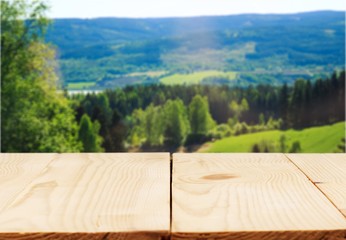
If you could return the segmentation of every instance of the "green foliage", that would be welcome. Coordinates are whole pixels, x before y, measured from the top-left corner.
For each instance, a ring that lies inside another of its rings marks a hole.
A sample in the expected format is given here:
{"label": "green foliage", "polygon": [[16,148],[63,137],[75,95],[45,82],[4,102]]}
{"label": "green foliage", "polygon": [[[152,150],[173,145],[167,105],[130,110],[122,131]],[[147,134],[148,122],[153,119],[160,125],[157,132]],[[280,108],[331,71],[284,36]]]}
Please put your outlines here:
{"label": "green foliage", "polygon": [[265,126],[265,118],[263,113],[260,113],[259,118],[259,124],[263,126],[264,124]]}
{"label": "green foliage", "polygon": [[138,147],[142,145],[145,142],[146,138],[144,126],[145,118],[145,112],[141,109],[137,109],[133,111],[132,115],[127,117],[127,124],[129,127],[129,133],[127,138],[127,142],[133,147]]}
{"label": "green foliage", "polygon": [[277,152],[276,147],[273,141],[267,140],[262,140],[258,143],[256,143],[252,146],[251,150],[252,148],[251,152],[264,152],[262,153]]}
{"label": "green foliage", "polygon": [[233,126],[232,131],[233,129],[233,134],[235,135],[239,135],[248,133],[250,130],[248,125],[244,122],[238,122]]}
{"label": "green foliage", "polygon": [[287,84],[285,83],[280,90],[279,99],[280,108],[279,111],[281,117],[283,121],[283,126],[281,126],[285,129],[287,128],[289,121],[289,100],[290,102],[289,95],[289,90]]}
{"label": "green foliage", "polygon": [[281,129],[282,123],[282,119],[274,120],[271,116],[268,120],[267,125],[267,130]]}
{"label": "green foliage", "polygon": [[302,117],[304,114],[305,108],[304,110],[304,105],[306,102],[307,101],[305,93],[306,93],[307,81],[306,81],[303,79],[298,79],[296,82],[295,80],[294,87],[291,101],[292,103],[292,117],[296,119],[297,124],[300,126],[303,124],[302,121]]}
{"label": "green foliage", "polygon": [[283,133],[280,137],[280,141],[279,139],[280,145],[279,144],[280,150],[280,152],[285,153],[287,150],[287,145],[286,143],[287,139],[285,135]]}
{"label": "green foliage", "polygon": [[199,95],[194,96],[194,97],[189,105],[189,118],[191,129],[191,133],[194,134],[199,134],[206,135],[216,124],[209,112],[209,106],[207,98]]}
{"label": "green foliage", "polygon": [[121,116],[118,111],[114,110],[113,113],[110,124],[109,124],[107,129],[106,130],[106,134],[103,146],[107,152],[123,152],[127,149],[125,149],[124,141],[126,137],[126,135],[127,129],[125,124],[122,120]]}
{"label": "green foliage", "polygon": [[[83,113],[87,113],[93,121],[98,120],[101,125],[100,133],[104,140],[103,146],[106,151],[123,151],[126,147],[144,150],[165,150],[169,151],[185,142],[184,146],[199,144],[212,139],[278,129],[287,129],[287,127],[302,128],[302,126],[309,126],[331,124],[344,119],[344,72],[339,72],[331,77],[311,83],[305,80],[299,80],[305,91],[287,85],[279,86],[260,85],[252,87],[242,88],[225,86],[195,85],[184,86],[180,85],[169,86],[165,85],[129,86],[123,89],[108,90],[103,93],[71,96],[78,103],[75,107],[77,113],[76,118],[80,119]],[[291,111],[300,107],[304,110],[299,121]],[[303,93],[304,97],[299,100],[292,101],[295,91]],[[207,122],[213,122],[205,119],[215,119],[219,126],[208,126]],[[292,144],[288,136],[286,152]],[[282,151],[282,147],[276,146],[277,151]],[[229,108],[229,102],[236,107]],[[186,123],[186,113],[190,123]],[[240,121],[236,118],[234,112],[239,116]],[[189,106],[187,112],[184,106]],[[301,142],[303,150],[305,143]],[[326,110],[320,112],[321,107]],[[286,123],[281,119],[286,118]],[[323,144],[318,142],[317,146]],[[227,122],[228,126],[223,125]],[[191,125],[192,121],[196,123]],[[126,135],[126,144],[124,141]],[[253,144],[261,142],[257,141]]]}
{"label": "green foliage", "polygon": [[77,82],[75,83],[70,83],[67,85],[67,89],[71,90],[86,89],[87,89],[95,85],[95,82]]}
{"label": "green foliage", "polygon": [[236,117],[232,118],[229,119],[227,123],[230,129],[230,135],[239,135],[249,133],[253,133],[258,132],[271,130],[280,129],[282,124],[282,120],[281,119],[275,120],[271,117],[269,119],[267,123],[265,123],[264,117],[265,116],[261,113],[259,117],[260,121],[260,124],[254,125],[249,125],[245,122],[239,122]]}
{"label": "green foliage", "polygon": [[220,124],[218,125],[210,131],[211,137],[214,139],[220,139],[231,136],[233,134],[232,130],[228,124]]}
{"label": "green foliage", "polygon": [[249,110],[249,106],[248,101],[244,98],[242,98],[240,106],[241,111],[244,112],[248,111]]}
{"label": "green foliage", "polygon": [[68,102],[63,95],[57,92],[57,78],[55,72],[55,55],[53,50],[41,41],[48,21],[43,15],[47,7],[42,1],[33,1],[29,3],[23,0],[8,1],[4,0],[1,4],[1,49],[2,53],[1,64],[1,143],[1,151],[6,152],[72,152],[79,151],[81,147],[78,141],[78,127]]}
{"label": "green foliage", "polygon": [[80,123],[79,132],[79,139],[82,143],[83,147],[83,152],[103,152],[104,150],[101,146],[103,139],[99,136],[100,126],[99,122],[98,121],[92,122],[88,115],[84,114],[81,119]]}
{"label": "green foliage", "polygon": [[150,146],[160,146],[164,145],[168,147],[177,147],[182,146],[191,130],[192,126],[189,124],[196,124],[193,128],[194,130],[193,134],[207,135],[208,131],[215,126],[215,123],[212,119],[209,111],[207,99],[199,96],[194,97],[189,106],[189,113],[187,110],[182,100],[178,99],[166,101],[162,106],[155,106],[151,104],[144,110],[138,109],[134,111],[128,121],[131,130],[127,139],[132,145],[139,146],[143,144]]}
{"label": "green foliage", "polygon": [[190,130],[189,120],[186,108],[183,103],[179,98],[175,100],[168,100],[165,104],[163,108],[163,117],[165,118],[164,131],[165,145],[170,146],[175,146],[173,147],[182,146]]}
{"label": "green foliage", "polygon": [[236,78],[236,74],[235,72],[231,72],[211,71],[199,71],[201,72],[196,72],[185,74],[176,74],[170,75],[166,77],[161,78],[160,81],[161,83],[170,85],[181,84],[196,84],[200,83],[205,79],[212,77],[220,77],[228,79],[228,83]]}
{"label": "green foliage", "polygon": [[314,153],[333,152],[339,143],[341,138],[344,137],[345,127],[345,122],[340,122],[335,124],[318,127],[307,128],[299,131],[295,130],[280,131],[278,130],[248,134],[237,136],[233,136],[212,142],[208,143],[208,148],[203,150],[206,152],[247,152],[252,151],[253,144],[259,143],[263,140],[271,142],[274,142],[276,151],[281,152],[280,147],[280,139],[284,133],[286,137],[286,146],[292,146],[295,141],[300,141],[301,152],[306,153]]}
{"label": "green foliage", "polygon": [[150,146],[158,146],[162,144],[163,140],[163,131],[164,127],[162,119],[163,119],[163,112],[161,107],[154,107],[153,105],[149,105],[146,109],[145,111],[145,115],[144,128],[146,139],[146,143]]}
{"label": "green foliage", "polygon": [[161,106],[157,107],[151,104],[144,111],[140,109],[135,110],[129,119],[130,132],[128,137],[128,141],[134,146],[139,146],[143,144],[150,146],[160,146],[163,144],[164,126],[164,121],[163,110]]}
{"label": "green foliage", "polygon": [[[61,71],[65,86],[70,83],[91,82],[95,83],[94,89],[103,88],[122,87],[126,85],[154,83],[158,82],[160,77],[128,77],[133,72],[166,71],[171,73],[169,81],[163,75],[161,80],[165,83],[191,83],[189,76],[178,73],[215,71],[222,72],[237,72],[237,76],[201,76],[194,83],[201,82],[207,84],[228,84],[240,86],[248,86],[252,84],[267,84],[278,85],[286,82],[291,85],[296,78],[308,78],[312,72],[315,78],[320,76],[324,77],[335,68],[343,69],[345,52],[345,18],[343,12],[315,12],[289,15],[278,15],[274,17],[270,15],[248,15],[192,18],[148,19],[126,19],[118,18],[96,19],[56,19],[52,28],[49,29],[47,39],[57,46],[61,55],[60,61]],[[178,22],[182,27],[177,32],[175,27]],[[243,23],[251,22],[251,27]]]}
{"label": "green foliage", "polygon": [[229,106],[230,109],[234,117],[234,119],[238,121],[239,120],[243,113],[249,110],[249,106],[248,101],[244,98],[242,98],[241,102],[238,104],[236,101],[232,100]]}
{"label": "green foliage", "polygon": [[341,140],[341,141],[337,147],[337,150],[335,152],[345,153],[346,151],[346,143],[345,139],[346,139],[344,136]]}
{"label": "green foliage", "polygon": [[104,148],[106,152],[112,152],[125,151],[124,141],[126,137],[126,127],[121,113],[117,109],[111,108],[110,103],[109,96],[105,93],[101,93],[97,94],[91,94],[84,97],[79,95],[75,96],[74,100],[78,103],[75,107],[77,114],[76,118],[81,119],[82,115],[86,114],[90,117],[92,121],[98,121],[101,127],[100,130],[100,135],[103,139],[102,147]]}
{"label": "green foliage", "polygon": [[289,151],[291,153],[300,153],[302,151],[301,148],[300,141],[294,141],[292,144],[292,145]]}

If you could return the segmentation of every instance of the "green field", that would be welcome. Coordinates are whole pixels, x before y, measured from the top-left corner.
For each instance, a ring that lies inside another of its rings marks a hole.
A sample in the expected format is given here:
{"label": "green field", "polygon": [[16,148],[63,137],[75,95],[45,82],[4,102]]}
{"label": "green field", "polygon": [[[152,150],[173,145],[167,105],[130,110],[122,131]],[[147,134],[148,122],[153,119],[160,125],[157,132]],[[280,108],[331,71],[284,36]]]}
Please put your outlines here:
{"label": "green field", "polygon": [[204,79],[208,77],[221,77],[228,78],[230,81],[235,79],[238,73],[234,72],[230,72],[214,71],[201,71],[199,72],[195,72],[188,74],[175,74],[165,77],[161,79],[160,80],[161,83],[169,85],[188,84],[197,84],[201,82]]}
{"label": "green field", "polygon": [[159,77],[167,73],[165,72],[167,71],[148,71],[146,72],[133,72],[126,75],[129,76],[134,77],[141,76],[155,77]]}
{"label": "green field", "polygon": [[67,88],[67,89],[72,90],[80,90],[85,89],[91,87],[95,85],[95,82],[79,82],[75,83],[68,83]]}
{"label": "green field", "polygon": [[300,131],[296,130],[279,131],[279,130],[270,131],[248,134],[230,137],[218,140],[212,143],[208,143],[199,150],[202,152],[250,152],[253,145],[263,140],[268,141],[274,141],[278,146],[280,137],[284,134],[286,137],[286,142],[288,146],[291,146],[294,141],[300,141],[302,152],[311,153],[333,152],[336,150],[336,146],[341,143],[341,139],[345,136],[345,122],[340,122],[335,124],[319,127],[306,128],[306,129]]}

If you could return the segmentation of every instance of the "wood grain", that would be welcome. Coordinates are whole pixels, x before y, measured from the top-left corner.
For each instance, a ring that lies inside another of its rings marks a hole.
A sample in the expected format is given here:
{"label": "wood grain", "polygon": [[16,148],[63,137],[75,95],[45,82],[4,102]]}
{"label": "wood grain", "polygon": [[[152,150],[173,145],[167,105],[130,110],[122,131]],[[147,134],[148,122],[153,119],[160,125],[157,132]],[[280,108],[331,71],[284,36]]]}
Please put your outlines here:
{"label": "wood grain", "polygon": [[172,239],[274,239],[299,239],[303,240],[322,239],[345,239],[346,233],[346,220],[328,199],[309,180],[303,173],[282,154],[173,154],[172,211]]}
{"label": "wood grain", "polygon": [[287,157],[296,164],[298,168],[304,172],[311,180],[335,205],[346,217],[346,154],[288,154]]}
{"label": "wood grain", "polygon": [[169,240],[170,238],[167,232],[162,232],[156,231],[158,232],[127,232],[105,233],[93,233],[89,232],[75,233],[64,232],[46,233],[0,233],[0,240]]}
{"label": "wood grain", "polygon": [[96,154],[0,154],[0,233],[0,239],[57,239],[114,239],[163,239],[169,236],[170,220],[170,165],[168,153],[133,154]]}
{"label": "wood grain", "polygon": [[172,239],[187,240],[258,240],[256,239],[265,240],[346,240],[345,230],[333,230],[331,231],[321,230],[318,231],[248,231],[240,232],[242,231],[232,232],[223,232],[201,233],[173,233]]}

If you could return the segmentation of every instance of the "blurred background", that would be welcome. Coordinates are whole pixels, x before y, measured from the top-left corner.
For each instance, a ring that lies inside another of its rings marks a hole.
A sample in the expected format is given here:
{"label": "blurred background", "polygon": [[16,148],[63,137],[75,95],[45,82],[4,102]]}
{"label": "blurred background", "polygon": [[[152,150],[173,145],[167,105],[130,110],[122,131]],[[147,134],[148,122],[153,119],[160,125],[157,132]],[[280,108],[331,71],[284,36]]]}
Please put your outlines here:
{"label": "blurred background", "polygon": [[1,0],[1,152],[136,152],[159,151],[182,152],[345,152],[345,5],[343,1],[251,0],[238,1],[226,0],[178,0],[174,1],[142,0],[115,1],[107,0],[94,1],[68,0]]}

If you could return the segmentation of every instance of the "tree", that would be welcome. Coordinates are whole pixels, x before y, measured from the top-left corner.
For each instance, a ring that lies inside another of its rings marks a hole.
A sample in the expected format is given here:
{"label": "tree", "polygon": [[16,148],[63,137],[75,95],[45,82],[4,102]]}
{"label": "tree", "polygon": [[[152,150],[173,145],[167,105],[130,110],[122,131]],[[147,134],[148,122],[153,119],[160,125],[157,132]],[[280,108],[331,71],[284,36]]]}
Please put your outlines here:
{"label": "tree", "polygon": [[146,139],[146,143],[151,146],[158,146],[162,145],[163,139],[163,120],[162,111],[161,107],[154,107],[151,103],[145,110],[145,115],[144,128]]}
{"label": "tree", "polygon": [[150,147],[157,146],[161,146],[163,142],[164,120],[163,116],[162,107],[160,106],[155,107],[151,104],[144,110],[140,109],[136,109],[128,119],[128,123],[130,131],[129,130],[129,135],[127,138],[130,143],[134,146],[139,146],[143,144]]}
{"label": "tree", "polygon": [[256,153],[262,152],[261,151],[258,143],[255,143],[252,147],[251,152]]}
{"label": "tree", "polygon": [[[110,129],[112,128],[112,123],[117,124],[113,122],[112,121],[112,111],[109,105],[109,100],[106,94],[104,93],[100,93],[102,94],[98,94],[92,99],[94,100],[93,104],[93,108],[92,112],[90,116],[91,116],[92,121],[97,121],[99,122],[101,127],[100,130],[100,134],[103,138],[104,139],[103,146],[106,150],[106,151],[110,151],[115,149],[110,149],[110,147],[112,143],[112,138]],[[113,130],[113,134],[115,133]]]}
{"label": "tree", "polygon": [[275,145],[272,141],[268,140],[262,140],[258,143],[255,143],[251,148],[251,152],[263,152],[267,153],[272,152],[277,152],[277,150]]}
{"label": "tree", "polygon": [[164,131],[165,145],[172,147],[177,147],[182,145],[190,129],[187,111],[181,99],[176,100],[169,100],[165,103],[164,107],[164,111],[165,122]]}
{"label": "tree", "polygon": [[124,123],[121,118],[121,115],[115,110],[114,110],[110,127],[108,131],[108,133],[105,137],[103,146],[104,144],[105,151],[110,152],[124,152],[125,150],[124,141],[126,134],[126,127]]}
{"label": "tree", "polygon": [[312,85],[310,80],[309,79],[306,83],[304,97],[304,107],[303,105],[304,110],[302,118],[302,123],[304,127],[311,125],[311,119],[312,121],[311,114],[311,113],[306,110],[308,109],[312,109],[314,104],[314,102],[312,102]]}
{"label": "tree", "polygon": [[307,81],[303,79],[299,79],[295,81],[292,96],[291,104],[292,108],[291,110],[294,124],[299,128],[305,127],[304,126],[304,119],[306,114],[308,114],[305,109],[307,104],[306,93],[307,95]]}
{"label": "tree", "polygon": [[263,113],[260,113],[259,117],[259,121],[258,119],[260,125],[264,126],[265,124],[265,118]]}
{"label": "tree", "polygon": [[289,152],[292,153],[300,153],[302,151],[300,143],[300,141],[295,141],[294,143],[293,141],[291,148]]}
{"label": "tree", "polygon": [[344,137],[343,137],[337,147],[337,152],[342,152],[342,153],[346,152],[346,138]]}
{"label": "tree", "polygon": [[127,138],[127,142],[129,142],[131,146],[136,147],[143,145],[141,144],[145,142],[145,130],[143,124],[144,126],[145,118],[145,112],[141,109],[135,109],[131,115],[132,116],[128,116],[126,120],[129,131]]}
{"label": "tree", "polygon": [[240,107],[236,101],[232,100],[229,106],[230,109],[234,117],[232,118],[236,119],[234,120],[238,122],[239,121],[239,117],[241,110],[240,112]]}
{"label": "tree", "polygon": [[248,101],[244,98],[243,97],[239,105],[236,101],[232,100],[229,106],[229,107],[233,114],[234,118],[237,121],[239,121],[243,113],[249,110],[249,106]]}
{"label": "tree", "polygon": [[203,97],[199,95],[196,95],[192,100],[189,106],[189,117],[191,129],[191,133],[193,134],[197,134],[206,135],[210,129],[212,129],[216,124],[215,122],[210,115],[208,102],[206,97]]}
{"label": "tree", "polygon": [[287,146],[286,145],[286,137],[283,133],[280,137],[280,141],[279,139],[280,145],[280,152],[285,153],[286,151]]}
{"label": "tree", "polygon": [[244,112],[245,112],[249,110],[249,106],[248,101],[244,98],[242,98],[240,106],[243,113]]}
{"label": "tree", "polygon": [[283,120],[283,128],[286,129],[290,125],[288,121],[289,121],[288,115],[289,113],[289,95],[287,83],[285,83],[280,90],[279,101],[279,107],[280,115]]}
{"label": "tree", "polygon": [[83,152],[103,152],[103,148],[101,146],[103,139],[99,135],[100,125],[98,121],[93,122],[92,124],[91,120],[87,114],[84,114],[81,119],[80,123],[79,132],[79,138],[83,145]]}
{"label": "tree", "polygon": [[55,53],[51,47],[43,43],[43,37],[48,21],[44,16],[47,6],[39,0],[29,3],[24,0],[2,0],[1,5],[1,75],[2,79],[1,84],[1,151],[6,152],[75,152],[81,150],[81,145],[78,139],[78,126],[68,101],[64,98],[63,94],[57,92],[57,77],[55,73]]}

